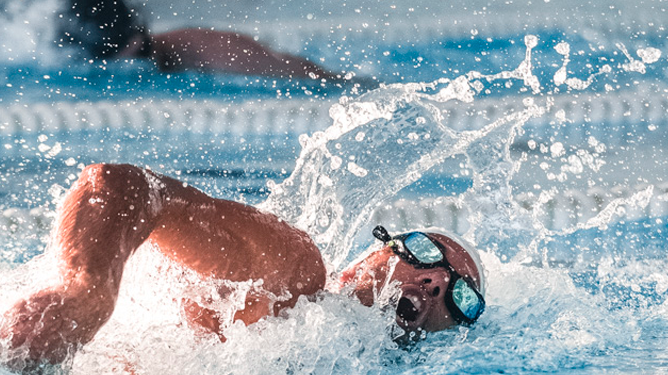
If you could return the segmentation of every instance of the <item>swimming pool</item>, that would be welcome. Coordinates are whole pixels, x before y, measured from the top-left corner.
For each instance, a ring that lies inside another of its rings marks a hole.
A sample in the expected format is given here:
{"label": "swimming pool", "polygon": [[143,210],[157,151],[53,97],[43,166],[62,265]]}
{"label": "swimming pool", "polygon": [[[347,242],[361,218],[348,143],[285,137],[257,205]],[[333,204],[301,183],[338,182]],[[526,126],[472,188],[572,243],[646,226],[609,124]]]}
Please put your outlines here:
{"label": "swimming pool", "polygon": [[[602,7],[544,2],[544,13],[536,6],[471,3],[452,10],[427,2],[395,7],[359,2],[327,19],[325,5],[282,22],[244,21],[238,27],[281,48],[323,60],[329,68],[376,76],[391,85],[365,95],[296,82],[192,74],[162,75],[147,65],[62,66],[17,45],[2,48],[7,61],[0,73],[0,236],[1,310],[18,294],[50,276],[48,255],[28,263],[43,251],[57,202],[83,165],[95,162],[129,162],[183,179],[213,195],[260,204],[310,231],[334,269],[341,267],[371,244],[370,227],[379,221],[396,230],[435,225],[463,234],[479,246],[487,274],[488,309],[476,326],[434,334],[410,350],[398,349],[390,339],[392,317],[377,308],[368,309],[343,297],[325,294],[316,302],[302,301],[284,317],[272,318],[249,327],[231,325],[227,343],[197,338],[179,323],[177,297],[185,292],[182,285],[168,281],[184,277],[181,271],[147,248],[131,259],[115,314],[96,339],[67,364],[67,373],[123,372],[115,368],[119,359],[134,362],[146,373],[535,373],[666,372],[667,285],[665,243],[668,208],[665,149],[667,100],[664,13],[660,1],[635,8],[619,1]],[[323,175],[335,183],[311,195],[301,195],[298,187],[321,183]],[[178,27],[176,16],[156,22],[156,27]],[[17,21],[14,29],[25,33],[40,29]],[[400,84],[448,79],[425,86]],[[336,156],[343,162],[341,168],[330,168]],[[187,9],[177,7],[171,11],[182,16]],[[40,18],[31,7],[30,21]],[[294,4],[279,12],[294,12]]]}

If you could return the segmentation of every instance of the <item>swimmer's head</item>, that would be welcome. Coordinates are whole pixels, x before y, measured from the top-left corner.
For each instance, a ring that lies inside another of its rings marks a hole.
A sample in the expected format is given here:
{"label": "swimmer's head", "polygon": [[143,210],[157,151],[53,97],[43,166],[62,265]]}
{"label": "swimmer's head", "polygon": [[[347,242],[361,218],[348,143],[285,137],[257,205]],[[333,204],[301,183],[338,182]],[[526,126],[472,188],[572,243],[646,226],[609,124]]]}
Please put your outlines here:
{"label": "swimmer's head", "polygon": [[61,14],[58,20],[58,33],[57,44],[65,46],[72,46],[87,58],[96,59],[101,59],[113,57],[130,45],[132,41],[147,34],[147,29],[135,7],[129,7],[122,1],[92,0],[82,0],[75,2]]}
{"label": "swimmer's head", "polygon": [[477,320],[485,307],[483,273],[480,260],[474,248],[450,234],[446,235],[435,231],[411,232],[390,236],[381,226],[374,229],[374,235],[382,241],[384,246],[349,268],[342,274],[342,283],[354,283],[354,293],[362,303],[369,306],[380,301],[376,300],[384,287],[396,285],[398,293],[395,299],[397,324],[407,332],[425,331],[429,332],[442,330],[458,324],[471,324]]}

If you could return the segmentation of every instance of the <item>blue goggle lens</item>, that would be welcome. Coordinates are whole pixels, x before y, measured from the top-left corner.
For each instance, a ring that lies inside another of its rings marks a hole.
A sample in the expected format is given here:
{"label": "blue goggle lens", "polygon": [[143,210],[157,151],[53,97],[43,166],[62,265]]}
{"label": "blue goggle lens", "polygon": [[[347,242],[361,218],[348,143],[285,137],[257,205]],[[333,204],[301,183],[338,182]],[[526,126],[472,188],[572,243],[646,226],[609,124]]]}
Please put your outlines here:
{"label": "blue goggle lens", "polygon": [[478,295],[475,291],[464,279],[461,278],[456,281],[452,291],[452,298],[454,303],[467,318],[473,320],[479,316],[483,305]]}
{"label": "blue goggle lens", "polygon": [[425,235],[421,233],[416,232],[414,233],[410,233],[403,241],[405,247],[418,261],[424,264],[431,264],[443,260],[443,254],[437,246]]}

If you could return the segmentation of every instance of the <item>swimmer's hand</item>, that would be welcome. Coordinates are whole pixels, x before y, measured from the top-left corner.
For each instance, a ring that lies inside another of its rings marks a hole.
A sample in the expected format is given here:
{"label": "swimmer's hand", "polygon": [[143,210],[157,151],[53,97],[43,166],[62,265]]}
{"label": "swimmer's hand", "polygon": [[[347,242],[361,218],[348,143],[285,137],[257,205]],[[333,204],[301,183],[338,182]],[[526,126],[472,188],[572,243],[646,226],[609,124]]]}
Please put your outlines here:
{"label": "swimmer's hand", "polygon": [[17,303],[5,313],[0,320],[0,339],[9,343],[9,361],[7,365],[13,370],[30,373],[30,369],[43,364],[57,364],[62,362],[82,345],[88,342],[112,314],[114,300],[93,290],[77,293],[70,290],[43,290]]}

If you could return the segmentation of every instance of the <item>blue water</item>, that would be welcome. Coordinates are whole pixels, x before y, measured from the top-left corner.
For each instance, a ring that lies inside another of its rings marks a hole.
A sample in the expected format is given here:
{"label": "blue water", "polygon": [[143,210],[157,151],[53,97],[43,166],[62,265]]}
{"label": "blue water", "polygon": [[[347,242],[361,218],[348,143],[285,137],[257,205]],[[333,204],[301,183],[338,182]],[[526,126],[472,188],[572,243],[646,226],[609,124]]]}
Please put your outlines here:
{"label": "blue water", "polygon": [[[389,83],[427,82],[440,78],[452,78],[474,69],[486,75],[515,68],[525,55],[524,36],[535,31],[541,42],[534,51],[534,72],[544,84],[544,90],[551,92],[554,88],[551,79],[561,61],[561,56],[553,51],[559,42],[568,42],[576,55],[569,66],[572,76],[585,79],[603,64],[617,65],[627,61],[614,44],[625,43],[630,50],[646,46],[662,46],[666,36],[664,31],[653,32],[639,42],[632,37],[615,40],[596,40],[595,49],[585,37],[561,29],[529,30],[505,35],[479,35],[467,38],[453,38],[447,35],[437,35],[433,39],[408,41],[401,44],[351,37],[344,41],[341,49],[350,53],[342,57],[344,61],[330,51],[325,41],[311,44],[299,54],[316,61],[325,56],[325,67],[334,72],[353,72],[358,75],[377,78],[378,82]],[[137,60],[128,65],[127,61],[83,62],[64,56],[66,51],[52,48],[51,53],[66,64],[55,64],[45,59],[31,59],[3,64],[0,70],[0,103],[29,103],[37,101],[65,101],[163,99],[198,99],[213,98],[228,101],[288,96],[295,98],[311,97],[317,99],[340,96],[344,89],[303,80],[271,79],[261,77],[190,73],[162,74],[148,61]],[[594,80],[592,87],[593,91],[604,91],[604,85],[612,83],[617,90],[638,85],[637,78],[622,72],[612,72],[603,79]],[[642,78],[648,85],[663,87],[667,64],[661,61],[650,66]],[[371,67],[362,71],[353,67],[372,61]],[[497,91],[480,95],[501,95]]]}
{"label": "blue water", "polygon": [[[594,223],[587,213],[566,218],[569,224],[546,233],[528,213],[511,204],[524,195],[557,194],[573,189],[591,195],[593,190],[639,189],[638,185],[657,187],[648,205],[661,205],[667,199],[658,192],[665,180],[666,107],[643,111],[642,100],[666,98],[666,25],[633,19],[634,9],[624,9],[615,27],[601,32],[598,25],[624,3],[592,11],[590,22],[568,23],[579,3],[543,15],[534,5],[532,16],[516,6],[520,21],[507,29],[446,26],[457,18],[434,3],[437,15],[392,38],[387,28],[374,39],[354,28],[347,32],[317,33],[286,49],[320,62],[332,71],[351,72],[389,84],[454,79],[470,71],[492,74],[515,69],[526,57],[525,35],[537,35],[538,43],[532,52],[533,73],[541,83],[540,92],[533,92],[519,80],[486,81],[472,104],[458,104],[459,120],[449,124],[459,130],[477,130],[474,121],[493,122],[525,106],[523,100],[555,99],[564,111],[565,122],[545,115],[528,121],[515,139],[490,145],[489,153],[508,148],[507,154],[494,159],[490,169],[474,169],[463,153],[448,158],[391,198],[417,200],[466,198],[473,201],[488,199],[491,185],[502,190],[506,181],[511,192],[510,201],[494,201],[500,210],[510,207],[508,217],[482,217],[477,233],[487,274],[488,309],[477,324],[431,335],[411,349],[398,349],[390,338],[392,317],[375,308],[367,309],[346,298],[325,293],[317,302],[302,301],[282,318],[271,318],[250,327],[231,326],[226,344],[198,339],[178,324],[171,301],[180,290],[169,282],[173,270],[148,249],[130,265],[116,315],[91,346],[77,355],[67,372],[75,374],[98,373],[113,367],[109,355],[132,359],[148,373],[233,373],[254,374],[361,373],[420,374],[495,373],[664,373],[668,368],[667,258],[668,212],[634,215],[632,204]],[[32,267],[30,260],[43,253],[57,201],[83,165],[100,162],[127,163],[148,167],[193,185],[214,196],[256,204],[268,198],[268,181],[279,183],[289,177],[302,150],[298,132],[248,132],[233,130],[192,131],[186,127],[168,129],[150,124],[144,128],[103,126],[85,130],[14,130],[0,134],[0,211],[6,219],[0,223],[0,270],[3,280],[0,307],[26,282],[21,267]],[[298,100],[321,105],[326,109],[342,95],[355,99],[361,93],[342,87],[292,80],[195,73],[161,74],[148,62],[83,63],[62,58],[62,51],[9,51],[3,46],[0,65],[0,112],[49,103],[144,103],[167,101],[210,101],[233,106],[253,101],[258,109],[270,111]],[[578,90],[556,85],[553,78],[564,59],[554,48],[565,41],[571,48],[568,76],[586,80],[607,64],[612,71],[595,76],[588,88]],[[640,73],[623,68],[628,61],[618,42],[636,59],[638,48],[657,47],[663,55]],[[570,156],[588,157],[605,163],[572,173]],[[346,259],[352,259],[372,243],[368,233],[358,234]],[[496,6],[473,2],[461,22],[489,15],[481,8]],[[650,2],[638,14],[661,14],[660,3]],[[331,121],[308,124],[307,134],[326,129]],[[63,147],[55,156],[40,147]],[[588,112],[577,109],[581,103],[593,103]],[[441,31],[426,35],[427,25]],[[613,103],[601,112],[598,103]]]}

